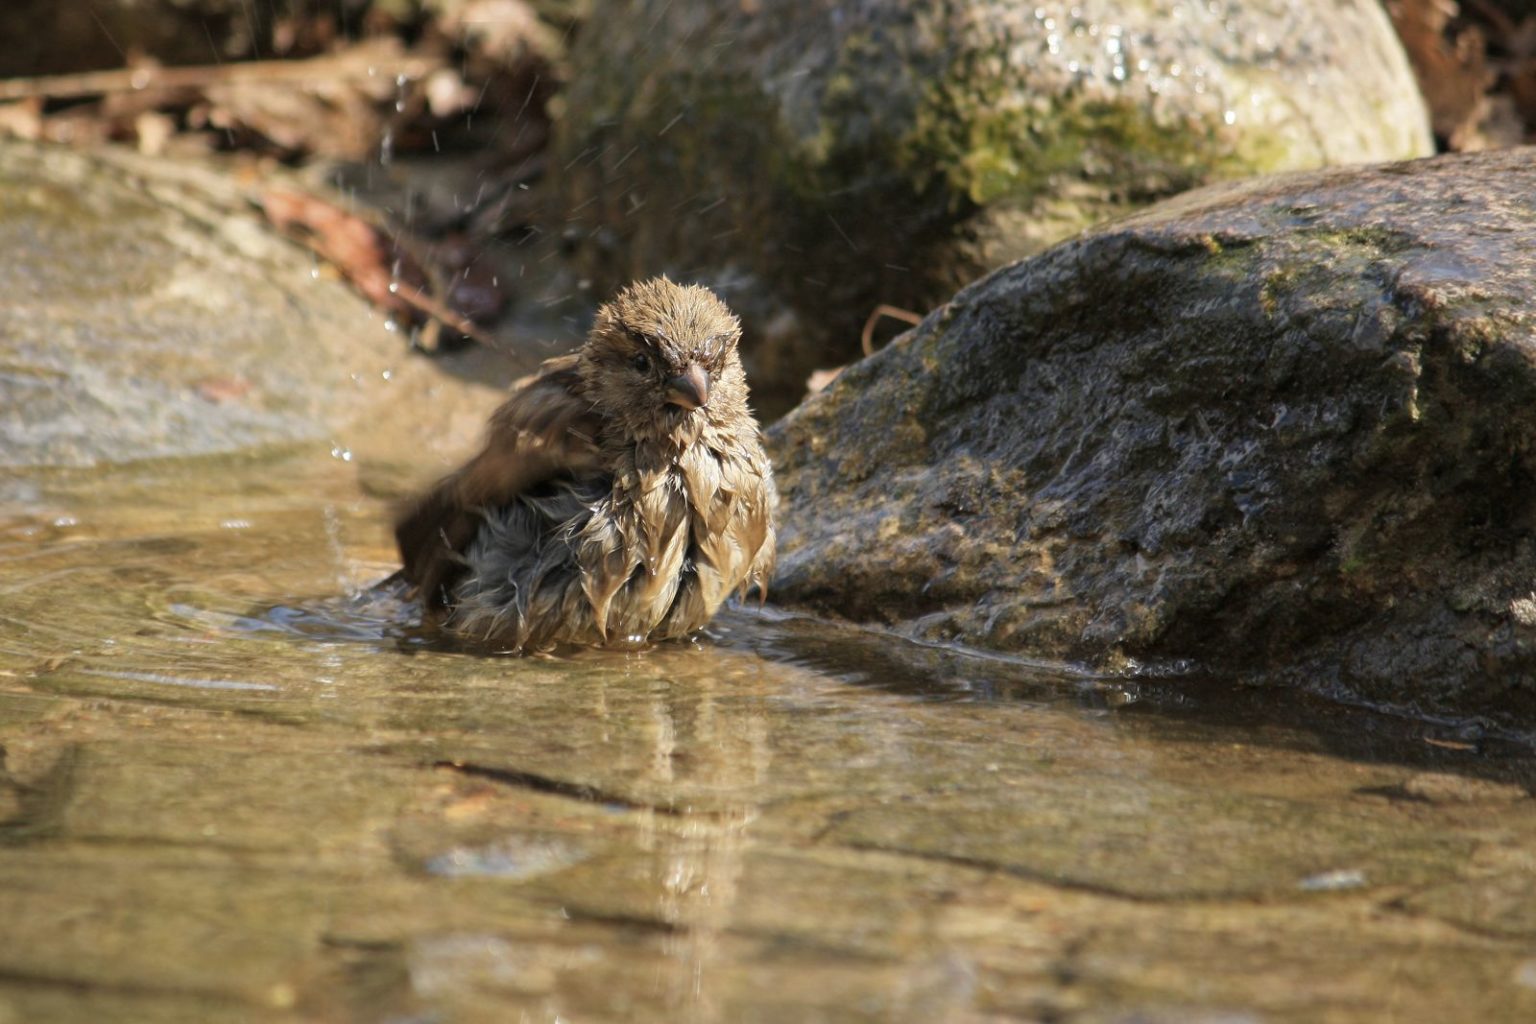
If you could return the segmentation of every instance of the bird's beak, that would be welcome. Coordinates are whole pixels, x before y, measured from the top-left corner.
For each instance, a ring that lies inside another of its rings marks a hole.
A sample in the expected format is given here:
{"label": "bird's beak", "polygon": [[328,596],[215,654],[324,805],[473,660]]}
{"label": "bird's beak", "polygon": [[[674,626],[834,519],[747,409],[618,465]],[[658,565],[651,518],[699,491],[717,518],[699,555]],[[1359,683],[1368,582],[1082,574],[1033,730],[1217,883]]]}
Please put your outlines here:
{"label": "bird's beak", "polygon": [[709,395],[709,377],[703,368],[695,364],[690,366],[681,374],[668,380],[667,403],[678,406],[685,410],[693,410],[707,406]]}

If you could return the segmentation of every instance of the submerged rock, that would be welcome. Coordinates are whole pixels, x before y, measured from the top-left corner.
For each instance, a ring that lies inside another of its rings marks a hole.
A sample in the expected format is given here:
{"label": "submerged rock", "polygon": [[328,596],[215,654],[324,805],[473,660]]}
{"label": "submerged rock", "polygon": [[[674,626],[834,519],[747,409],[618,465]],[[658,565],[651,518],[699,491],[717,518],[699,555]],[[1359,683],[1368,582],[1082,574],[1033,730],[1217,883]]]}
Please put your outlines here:
{"label": "submerged rock", "polygon": [[848,5],[815,0],[656,0],[632,5],[605,0],[578,41],[556,157],[573,239],[600,292],[660,270],[709,279],[748,320],[754,386],[797,396],[808,370],[849,360],[864,319],[879,302],[925,311],[978,274],[1065,238],[1087,225],[1214,179],[1340,163],[1402,159],[1432,152],[1426,114],[1402,50],[1377,0],[1332,3],[1078,0],[915,2]]}
{"label": "submerged rock", "polygon": [[1329,693],[1429,710],[1484,711],[1536,722],[1536,160],[1530,149],[1210,186],[1001,270],[966,289],[893,346],[856,366],[772,431],[784,502],[777,598],[858,619],[890,623],[913,635],[1111,665],[1191,659]]}

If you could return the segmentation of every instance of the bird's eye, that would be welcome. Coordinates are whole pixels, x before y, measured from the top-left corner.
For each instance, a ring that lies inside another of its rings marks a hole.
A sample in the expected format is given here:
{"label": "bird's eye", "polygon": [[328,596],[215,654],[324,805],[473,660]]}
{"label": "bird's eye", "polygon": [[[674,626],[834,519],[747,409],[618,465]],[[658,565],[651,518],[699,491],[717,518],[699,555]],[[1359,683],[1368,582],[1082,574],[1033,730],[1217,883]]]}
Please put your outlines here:
{"label": "bird's eye", "polygon": [[644,373],[649,372],[652,364],[650,359],[645,353],[637,353],[630,362],[632,366],[637,372]]}

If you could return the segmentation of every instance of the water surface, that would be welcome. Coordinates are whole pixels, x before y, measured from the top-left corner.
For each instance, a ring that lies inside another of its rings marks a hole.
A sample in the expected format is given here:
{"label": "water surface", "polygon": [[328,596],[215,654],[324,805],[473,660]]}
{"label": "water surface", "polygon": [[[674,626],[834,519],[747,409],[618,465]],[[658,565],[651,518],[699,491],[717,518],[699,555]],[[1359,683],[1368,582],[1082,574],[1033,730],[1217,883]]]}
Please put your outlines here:
{"label": "water surface", "polygon": [[366,588],[392,570],[388,502],[413,472],[304,453],[9,475],[0,496],[0,1022],[109,1021],[1524,1021],[1536,1019],[1536,770],[1530,750],[1466,723],[1420,723],[1194,678],[1107,679],[748,608],[728,611],[695,643],[526,659],[449,643],[416,627],[407,608]]}

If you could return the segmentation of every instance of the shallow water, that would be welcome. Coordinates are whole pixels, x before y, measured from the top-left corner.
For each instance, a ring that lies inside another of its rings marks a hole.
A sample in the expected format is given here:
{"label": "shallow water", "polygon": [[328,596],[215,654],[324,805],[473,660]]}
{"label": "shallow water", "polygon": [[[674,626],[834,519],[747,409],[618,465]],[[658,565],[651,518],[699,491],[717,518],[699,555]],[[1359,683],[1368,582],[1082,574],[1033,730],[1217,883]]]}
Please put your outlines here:
{"label": "shallow water", "polygon": [[280,456],[147,464],[106,472],[11,474],[0,494],[0,1022],[66,1021],[1523,1021],[1536,1019],[1536,766],[1531,750],[1468,725],[1419,723],[1193,678],[1106,679],[747,608],[729,611],[695,644],[528,659],[454,646],[413,626],[408,609],[365,588],[389,572],[388,502],[412,473],[294,451]]}

